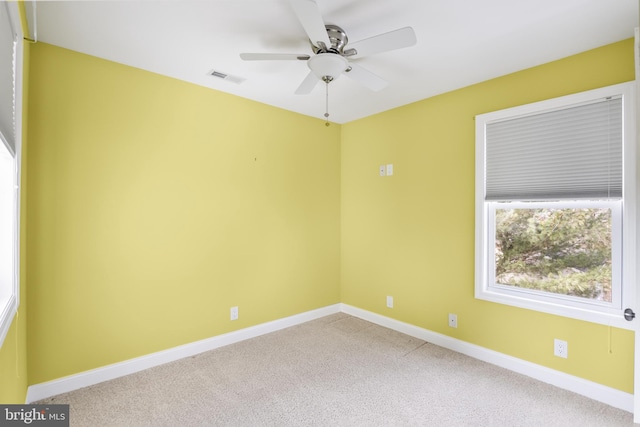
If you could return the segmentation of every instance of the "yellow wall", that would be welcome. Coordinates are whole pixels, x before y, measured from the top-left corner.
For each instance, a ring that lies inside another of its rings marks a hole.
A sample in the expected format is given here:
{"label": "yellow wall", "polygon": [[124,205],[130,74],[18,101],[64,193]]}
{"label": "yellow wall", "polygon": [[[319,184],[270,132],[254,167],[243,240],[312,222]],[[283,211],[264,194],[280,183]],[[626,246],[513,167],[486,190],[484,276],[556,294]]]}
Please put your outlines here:
{"label": "yellow wall", "polygon": [[[39,383],[339,302],[340,194],[340,125],[325,127],[321,121],[173,79],[40,43],[32,47],[30,85],[28,253],[29,273],[29,384]],[[240,320],[229,321],[229,307],[239,306]]]}
{"label": "yellow wall", "polygon": [[[343,302],[494,350],[628,392],[633,393],[633,332],[478,300],[474,299],[474,195],[475,115],[627,81],[634,80],[633,39],[612,45],[438,96],[344,125],[342,129],[342,188],[341,201],[342,250],[341,298]],[[553,338],[568,340],[570,359],[553,357]],[[378,177],[378,165],[394,163],[394,176]],[[458,314],[458,329],[448,328],[447,313]],[[394,297],[394,309],[385,308],[387,294]]]}
{"label": "yellow wall", "polygon": [[25,42],[23,54],[24,61],[23,66],[24,75],[23,88],[23,131],[21,177],[21,202],[20,225],[20,305],[18,309],[18,314],[14,318],[11,326],[0,349],[0,403],[24,403],[28,386],[27,365],[27,255],[26,247],[27,225],[26,215],[27,209],[27,164],[26,160],[28,151],[27,143],[28,133],[27,118],[28,104],[28,76],[30,53],[30,44]]}
{"label": "yellow wall", "polygon": [[19,316],[14,318],[13,322],[6,336],[0,352],[0,403],[11,403],[20,404],[25,402],[27,387],[27,364],[26,341],[26,325],[24,317],[23,303],[19,310]]}

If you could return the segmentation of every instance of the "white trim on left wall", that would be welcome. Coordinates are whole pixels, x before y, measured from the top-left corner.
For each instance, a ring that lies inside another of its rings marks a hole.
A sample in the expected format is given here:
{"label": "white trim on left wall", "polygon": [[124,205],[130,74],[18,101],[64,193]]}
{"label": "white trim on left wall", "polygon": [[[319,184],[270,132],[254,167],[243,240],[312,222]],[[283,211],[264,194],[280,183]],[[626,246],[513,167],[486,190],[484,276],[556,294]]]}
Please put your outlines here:
{"label": "white trim on left wall", "polygon": [[341,303],[269,322],[188,344],[129,360],[39,384],[32,385],[28,389],[26,403],[31,403],[53,396],[110,380],[194,355],[323,317],[335,313],[342,312],[460,353],[530,377],[535,379],[629,412],[633,412],[634,396],[625,392],[504,354],[448,336],[378,314],[345,304]]}
{"label": "white trim on left wall", "polygon": [[340,312],[341,303],[264,323],[236,331],[220,335],[117,363],[98,368],[46,382],[29,386],[27,391],[26,402],[28,404],[53,396],[121,377],[154,367],[202,353],[211,350],[253,338]]}

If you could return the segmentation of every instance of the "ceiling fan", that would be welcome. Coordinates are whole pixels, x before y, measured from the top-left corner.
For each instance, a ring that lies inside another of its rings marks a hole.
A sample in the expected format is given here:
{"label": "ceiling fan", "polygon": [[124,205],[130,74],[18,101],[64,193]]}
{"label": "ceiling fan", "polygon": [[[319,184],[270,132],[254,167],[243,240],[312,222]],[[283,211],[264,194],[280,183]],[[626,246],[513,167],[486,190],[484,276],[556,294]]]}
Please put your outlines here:
{"label": "ceiling fan", "polygon": [[349,61],[349,58],[361,58],[365,56],[393,50],[411,46],[416,43],[415,31],[410,27],[406,27],[349,44],[345,31],[336,25],[325,25],[317,4],[314,0],[289,0],[297,17],[309,38],[314,55],[302,54],[270,53],[241,53],[240,57],[244,60],[295,60],[306,61],[310,71],[295,92],[297,94],[309,94],[321,80],[327,84],[337,78],[343,73],[372,90],[379,91],[388,85],[387,81],[357,64]]}

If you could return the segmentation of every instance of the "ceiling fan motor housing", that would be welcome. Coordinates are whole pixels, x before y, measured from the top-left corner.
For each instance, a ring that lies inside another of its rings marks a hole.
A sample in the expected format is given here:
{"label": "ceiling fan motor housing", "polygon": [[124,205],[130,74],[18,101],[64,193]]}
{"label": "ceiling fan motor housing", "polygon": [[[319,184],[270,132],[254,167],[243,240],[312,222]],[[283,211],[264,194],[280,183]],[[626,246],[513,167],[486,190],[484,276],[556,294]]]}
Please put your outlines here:
{"label": "ceiling fan motor housing", "polygon": [[341,55],[344,53],[344,47],[348,42],[348,38],[344,30],[337,26],[329,24],[325,26],[331,45],[326,47],[320,46],[316,46],[313,41],[310,40],[313,52],[316,54],[323,53],[335,53]]}

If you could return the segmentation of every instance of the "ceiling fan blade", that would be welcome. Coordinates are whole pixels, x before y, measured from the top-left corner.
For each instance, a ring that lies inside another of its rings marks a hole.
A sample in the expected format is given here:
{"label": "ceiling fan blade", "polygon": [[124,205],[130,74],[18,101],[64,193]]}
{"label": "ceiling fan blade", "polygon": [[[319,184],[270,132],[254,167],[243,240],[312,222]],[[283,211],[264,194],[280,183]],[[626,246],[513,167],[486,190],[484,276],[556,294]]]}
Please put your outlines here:
{"label": "ceiling fan blade", "polygon": [[356,64],[350,63],[351,70],[344,74],[354,80],[359,82],[366,87],[374,91],[379,91],[385,88],[388,84],[388,82],[375,74],[360,66]]}
{"label": "ceiling fan blade", "polygon": [[327,47],[331,47],[331,43],[326,30],[324,22],[317,4],[314,0],[289,0],[297,17],[312,43],[317,46],[319,46],[319,42],[324,43]]}
{"label": "ceiling fan blade", "polygon": [[307,60],[311,57],[306,54],[297,54],[263,53],[241,53],[240,56],[241,59],[250,61],[255,60]]}
{"label": "ceiling fan blade", "polygon": [[295,94],[300,95],[309,94],[315,87],[320,80],[318,78],[313,72],[309,72],[309,73],[303,81],[295,92]]}
{"label": "ceiling fan blade", "polygon": [[411,46],[417,43],[417,39],[414,30],[410,27],[405,27],[400,29],[378,35],[352,43],[349,43],[347,47],[350,49],[355,49],[357,52],[355,56],[359,58],[365,56],[402,48]]}

